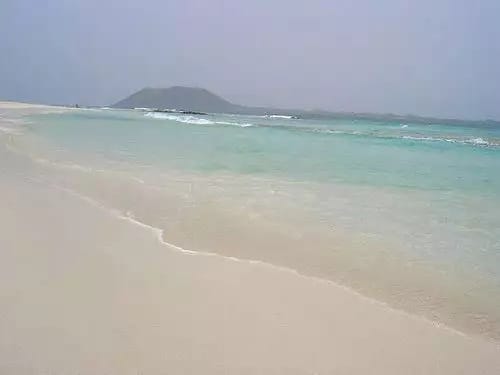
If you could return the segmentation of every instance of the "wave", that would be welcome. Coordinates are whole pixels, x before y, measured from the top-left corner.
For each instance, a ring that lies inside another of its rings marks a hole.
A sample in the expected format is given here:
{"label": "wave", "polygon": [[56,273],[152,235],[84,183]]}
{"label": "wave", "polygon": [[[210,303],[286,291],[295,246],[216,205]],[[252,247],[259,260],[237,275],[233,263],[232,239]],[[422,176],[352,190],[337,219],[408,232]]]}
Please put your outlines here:
{"label": "wave", "polygon": [[[270,119],[299,119],[298,116],[292,115],[285,115],[267,114],[265,115],[245,115],[248,117],[252,117]],[[241,115],[236,115],[239,116]]]}
{"label": "wave", "polygon": [[[190,115],[181,115],[151,112],[147,112],[144,116],[159,119],[167,120],[196,125],[220,125],[235,126],[243,128],[251,127],[260,128],[271,128],[292,131],[299,131],[311,133],[315,133],[341,135],[363,137],[368,137],[382,139],[400,139],[425,142],[443,142],[484,147],[500,147],[500,141],[487,140],[481,137],[461,138],[453,138],[437,137],[421,135],[406,135],[399,133],[392,134],[373,131],[345,130],[322,127],[321,128],[303,125],[254,123],[243,123],[227,121],[218,121],[197,117]],[[276,118],[293,118],[290,116],[272,115],[260,116],[261,117],[269,118],[273,116]],[[406,129],[409,126],[403,123],[402,128]]]}
{"label": "wave", "polygon": [[161,113],[151,112],[147,112],[144,116],[153,118],[173,121],[190,124],[199,125],[226,125],[242,127],[242,128],[255,126],[255,124],[247,123],[242,123],[226,121],[214,121],[203,118],[196,117],[191,115],[180,115]]}
{"label": "wave", "polygon": [[134,110],[141,111],[150,111],[154,110],[153,108],[143,107],[135,107]]}
{"label": "wave", "polygon": [[214,123],[222,125],[228,125],[241,127],[246,128],[244,127],[249,127],[256,126],[255,124],[247,123],[239,123],[223,121],[217,121]]}
{"label": "wave", "polygon": [[294,118],[293,116],[289,115],[267,115],[263,117],[272,118],[286,119],[290,119]]}
{"label": "wave", "polygon": [[168,120],[191,124],[204,125],[210,125],[215,124],[215,122],[207,119],[199,118],[194,116],[188,115],[177,115],[162,113],[149,112],[143,115],[152,118],[159,119]]}
{"label": "wave", "polygon": [[404,135],[400,133],[391,134],[389,133],[380,133],[373,131],[346,130],[323,128],[317,128],[306,126],[284,125],[266,125],[262,124],[254,126],[263,127],[279,128],[294,131],[303,131],[315,133],[341,135],[361,137],[384,139],[401,139],[426,142],[443,142],[475,146],[495,148],[500,147],[500,140],[487,140],[481,137],[463,138],[444,138],[420,135]]}
{"label": "wave", "polygon": [[496,148],[500,147],[500,141],[486,140],[480,137],[468,138],[444,138],[420,135],[413,135],[391,134],[386,133],[384,134],[376,134],[375,132],[359,131],[354,130],[350,131],[346,130],[329,129],[321,128],[312,128],[292,126],[282,126],[282,128],[290,129],[294,129],[311,132],[325,134],[331,134],[353,136],[374,138],[383,139],[400,139],[424,142],[444,142],[464,145],[485,147]]}
{"label": "wave", "polygon": [[478,137],[479,138],[475,138],[466,140],[467,144],[468,143],[479,145],[491,145],[491,143],[487,141],[482,138]]}
{"label": "wave", "polygon": [[400,138],[405,139],[419,141],[443,142],[461,144],[468,145],[483,146],[498,147],[500,146],[500,142],[488,141],[480,137],[474,138],[461,139],[457,138],[441,138],[437,137],[415,136],[403,136]]}

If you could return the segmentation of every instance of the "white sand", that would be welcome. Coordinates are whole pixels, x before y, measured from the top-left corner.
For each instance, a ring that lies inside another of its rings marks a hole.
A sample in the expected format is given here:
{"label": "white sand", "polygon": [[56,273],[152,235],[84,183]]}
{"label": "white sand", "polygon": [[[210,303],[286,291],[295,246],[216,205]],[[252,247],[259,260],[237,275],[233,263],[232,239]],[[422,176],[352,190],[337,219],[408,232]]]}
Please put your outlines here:
{"label": "white sand", "polygon": [[184,254],[160,244],[153,233],[73,195],[38,180],[39,168],[0,146],[0,374],[298,374],[500,374],[500,349],[497,344],[466,336],[416,317],[389,308],[336,285],[303,277],[268,266],[233,261],[219,257]]}

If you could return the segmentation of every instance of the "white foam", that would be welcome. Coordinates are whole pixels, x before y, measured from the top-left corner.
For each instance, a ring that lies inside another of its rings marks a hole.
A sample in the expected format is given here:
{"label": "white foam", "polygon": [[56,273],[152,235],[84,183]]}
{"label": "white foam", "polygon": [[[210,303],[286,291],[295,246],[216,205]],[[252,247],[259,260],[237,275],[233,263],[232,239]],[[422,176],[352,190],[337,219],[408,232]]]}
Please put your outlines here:
{"label": "white foam", "polygon": [[217,121],[214,123],[222,125],[228,125],[241,127],[245,128],[246,127],[250,127],[254,126],[254,124],[248,123],[240,123],[224,121]]}
{"label": "white foam", "polygon": [[293,117],[294,116],[286,115],[267,115],[269,116],[264,116],[270,118],[289,119],[292,119]]}
{"label": "white foam", "polygon": [[427,137],[421,136],[423,137],[415,136],[403,136],[402,138],[404,139],[420,141],[447,141],[444,139],[440,139],[431,137]]}
{"label": "white foam", "polygon": [[148,112],[143,116],[159,119],[174,121],[184,123],[200,125],[211,125],[216,123],[213,121],[189,115],[178,115],[163,113],[152,112]]}
{"label": "white foam", "polygon": [[490,145],[490,143],[482,138],[480,137],[477,138],[469,139],[464,142],[474,144],[479,145]]}
{"label": "white foam", "polygon": [[227,125],[240,127],[244,128],[254,126],[254,124],[248,123],[242,123],[227,121],[213,121],[203,118],[196,117],[191,115],[181,115],[165,113],[151,112],[147,112],[144,116],[153,118],[173,121],[190,124],[201,125],[215,125],[213,124],[222,125]]}
{"label": "white foam", "polygon": [[489,146],[499,146],[500,144],[492,142],[489,142],[480,137],[468,139],[444,138],[429,137],[421,136],[404,136],[401,138],[406,139],[420,141],[446,142],[466,145]]}
{"label": "white foam", "polygon": [[153,108],[143,107],[135,107],[134,110],[143,111],[150,111],[154,110]]}

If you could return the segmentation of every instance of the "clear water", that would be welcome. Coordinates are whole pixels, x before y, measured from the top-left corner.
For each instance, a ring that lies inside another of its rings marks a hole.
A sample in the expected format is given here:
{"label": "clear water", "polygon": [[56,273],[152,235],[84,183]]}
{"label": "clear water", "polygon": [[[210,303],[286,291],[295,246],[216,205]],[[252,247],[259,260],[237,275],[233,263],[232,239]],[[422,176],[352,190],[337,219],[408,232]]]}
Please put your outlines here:
{"label": "clear water", "polygon": [[[274,176],[282,178],[322,182],[342,182],[375,186],[430,190],[476,192],[481,194],[496,195],[500,190],[500,129],[486,126],[481,128],[461,126],[401,124],[339,120],[322,121],[218,115],[200,116],[161,114],[144,114],[125,111],[83,111],[76,113],[47,116],[40,119],[47,127],[36,127],[36,131],[55,140],[65,147],[90,151],[115,159],[134,162],[138,160],[158,166],[204,172],[222,172]],[[71,126],[52,126],[60,124]]]}
{"label": "clear water", "polygon": [[[97,179],[93,187],[81,181],[71,186],[162,229],[183,245],[250,259],[256,259],[296,269],[303,273],[341,281],[361,291],[386,299],[399,307],[416,310],[430,317],[496,337],[500,331],[500,168],[500,128],[494,126],[394,123],[354,120],[310,120],[213,114],[196,116],[116,110],[83,110],[31,117],[28,134],[46,147],[43,152],[29,143],[30,152],[62,164],[80,165],[119,174]],[[142,186],[125,187],[124,175]],[[217,224],[210,231],[207,224],[199,224],[207,218]],[[330,245],[340,238],[343,246]],[[256,240],[256,232],[266,234]],[[253,243],[247,249],[242,242]],[[385,294],[378,289],[391,290]]]}

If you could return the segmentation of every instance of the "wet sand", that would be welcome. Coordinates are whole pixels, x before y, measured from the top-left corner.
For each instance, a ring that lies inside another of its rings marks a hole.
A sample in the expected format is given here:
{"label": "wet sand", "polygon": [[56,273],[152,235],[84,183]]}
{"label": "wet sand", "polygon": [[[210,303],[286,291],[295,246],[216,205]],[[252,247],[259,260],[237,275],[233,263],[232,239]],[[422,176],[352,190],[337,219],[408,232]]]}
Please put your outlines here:
{"label": "wet sand", "polygon": [[[481,338],[468,336],[420,318],[390,308],[333,283],[305,277],[270,266],[220,257],[189,254],[161,243],[152,231],[41,179],[39,167],[1,147],[0,152],[0,353],[0,373],[19,374],[335,374],[500,374],[500,346]],[[16,127],[4,117],[38,109],[28,105],[6,110],[6,104],[1,104],[3,127]]]}

